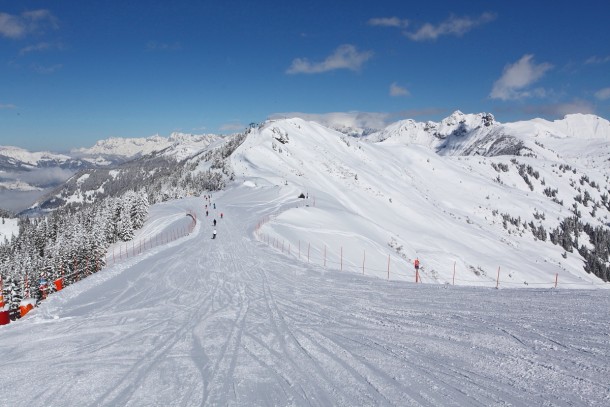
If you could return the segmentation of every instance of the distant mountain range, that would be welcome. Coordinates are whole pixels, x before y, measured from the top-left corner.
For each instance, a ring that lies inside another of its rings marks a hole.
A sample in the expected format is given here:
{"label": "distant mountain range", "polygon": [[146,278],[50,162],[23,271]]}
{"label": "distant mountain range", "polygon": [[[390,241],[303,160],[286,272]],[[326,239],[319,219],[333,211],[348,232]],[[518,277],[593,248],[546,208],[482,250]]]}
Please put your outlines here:
{"label": "distant mountain range", "polygon": [[146,138],[111,138],[99,141],[92,147],[76,149],[66,154],[47,152],[32,152],[18,147],[0,146],[0,192],[18,194],[22,192],[30,192],[27,196],[28,200],[33,192],[38,191],[38,195],[42,196],[50,189],[60,186],[73,175],[79,171],[100,168],[110,168],[137,159],[147,156],[163,156],[169,159],[179,161],[194,154],[220,138],[216,135],[198,135],[179,133],[172,133],[169,137],[153,136]]}

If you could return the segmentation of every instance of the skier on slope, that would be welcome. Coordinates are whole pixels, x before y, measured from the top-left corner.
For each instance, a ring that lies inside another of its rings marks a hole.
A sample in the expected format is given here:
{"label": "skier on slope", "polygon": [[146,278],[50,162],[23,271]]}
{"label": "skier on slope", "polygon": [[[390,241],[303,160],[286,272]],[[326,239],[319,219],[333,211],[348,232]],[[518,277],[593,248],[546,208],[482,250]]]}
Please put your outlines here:
{"label": "skier on slope", "polygon": [[213,222],[213,226],[216,226],[216,219],[214,219]]}
{"label": "skier on slope", "polygon": [[216,237],[217,232],[215,228],[213,231],[213,234],[212,239],[215,239]]}

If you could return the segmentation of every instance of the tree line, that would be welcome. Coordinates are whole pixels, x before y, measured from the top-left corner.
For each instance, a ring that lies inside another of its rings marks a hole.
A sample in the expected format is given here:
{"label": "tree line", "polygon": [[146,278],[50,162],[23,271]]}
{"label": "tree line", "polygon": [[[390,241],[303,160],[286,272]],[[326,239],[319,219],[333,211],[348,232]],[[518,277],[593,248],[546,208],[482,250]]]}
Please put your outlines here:
{"label": "tree line", "polygon": [[109,197],[93,205],[89,205],[76,210],[70,207],[61,208],[47,216],[34,218],[22,217],[19,221],[19,234],[0,247],[0,273],[3,283],[3,296],[10,309],[18,309],[22,299],[27,298],[41,299],[54,289],[52,282],[64,278],[63,284],[67,285],[87,274],[91,274],[101,269],[105,264],[106,251],[110,244],[120,241],[132,240],[135,231],[143,226],[148,213],[149,204],[146,194],[133,191],[128,191],[120,197]]}

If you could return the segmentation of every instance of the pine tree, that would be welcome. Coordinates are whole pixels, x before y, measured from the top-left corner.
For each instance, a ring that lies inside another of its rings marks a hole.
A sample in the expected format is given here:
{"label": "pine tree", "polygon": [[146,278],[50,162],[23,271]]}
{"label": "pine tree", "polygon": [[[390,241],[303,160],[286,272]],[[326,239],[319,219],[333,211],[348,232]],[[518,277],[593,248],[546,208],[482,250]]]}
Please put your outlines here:
{"label": "pine tree", "polygon": [[123,241],[128,241],[132,239],[134,235],[133,224],[132,224],[130,212],[129,213],[128,208],[121,208],[119,215],[119,218],[117,224],[117,234],[119,239]]}

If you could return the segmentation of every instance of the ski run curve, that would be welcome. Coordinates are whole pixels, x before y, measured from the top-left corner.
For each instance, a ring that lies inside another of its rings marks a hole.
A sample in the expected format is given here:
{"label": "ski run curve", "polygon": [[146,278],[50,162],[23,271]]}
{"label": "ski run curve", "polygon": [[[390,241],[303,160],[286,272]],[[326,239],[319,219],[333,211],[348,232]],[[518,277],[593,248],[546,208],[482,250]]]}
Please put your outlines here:
{"label": "ski run curve", "polygon": [[[0,406],[380,406],[610,406],[610,302],[607,290],[517,289],[476,288],[394,281],[325,268],[290,256],[256,238],[257,222],[292,205],[275,187],[259,188],[240,187],[213,195],[218,210],[206,218],[200,196],[151,207],[151,218],[140,234],[157,233],[161,224],[168,228],[189,221],[184,214],[194,208],[200,221],[191,235],[113,265],[57,293],[23,319],[0,328]],[[211,240],[212,215],[218,220],[218,239]]]}

